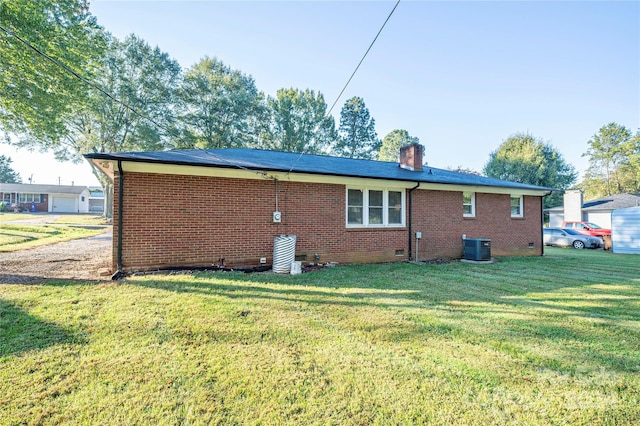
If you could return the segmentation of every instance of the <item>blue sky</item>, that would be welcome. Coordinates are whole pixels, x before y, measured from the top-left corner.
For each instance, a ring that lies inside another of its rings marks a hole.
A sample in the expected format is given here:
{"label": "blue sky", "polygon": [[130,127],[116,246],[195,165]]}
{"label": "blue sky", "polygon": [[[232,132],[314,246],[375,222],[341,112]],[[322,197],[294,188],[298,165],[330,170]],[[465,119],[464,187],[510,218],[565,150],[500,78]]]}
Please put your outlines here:
{"label": "blue sky", "polygon": [[[613,121],[636,131],[640,126],[640,2],[518,1],[406,1],[402,1],[332,113],[338,122],[342,104],[352,96],[362,97],[375,121],[380,139],[394,129],[405,129],[425,146],[426,162],[435,167],[462,166],[480,171],[498,145],[515,132],[528,132],[549,142],[582,174],[588,163],[583,156],[589,139],[602,126]],[[255,79],[258,89],[272,96],[281,88],[313,89],[324,94],[327,104],[331,105],[396,2],[326,2],[106,1],[92,0],[90,10],[106,29],[121,39],[132,32],[166,52],[187,69],[204,56],[214,56]],[[14,167],[26,178],[31,174],[18,163],[18,157],[31,156],[30,168],[37,156],[0,146],[0,153],[14,157]],[[64,182],[73,167],[56,163],[54,167]],[[73,178],[76,184],[92,184],[90,176]],[[41,170],[37,183],[55,183],[43,175]]]}

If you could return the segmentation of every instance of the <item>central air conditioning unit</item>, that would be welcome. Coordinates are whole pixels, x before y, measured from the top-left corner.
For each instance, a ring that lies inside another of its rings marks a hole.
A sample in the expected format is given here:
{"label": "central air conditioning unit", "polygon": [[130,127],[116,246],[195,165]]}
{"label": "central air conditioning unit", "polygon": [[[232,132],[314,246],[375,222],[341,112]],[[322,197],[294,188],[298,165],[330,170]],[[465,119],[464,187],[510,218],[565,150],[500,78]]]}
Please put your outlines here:
{"label": "central air conditioning unit", "polygon": [[481,261],[491,261],[491,239],[473,238],[469,238],[464,240],[464,260]]}

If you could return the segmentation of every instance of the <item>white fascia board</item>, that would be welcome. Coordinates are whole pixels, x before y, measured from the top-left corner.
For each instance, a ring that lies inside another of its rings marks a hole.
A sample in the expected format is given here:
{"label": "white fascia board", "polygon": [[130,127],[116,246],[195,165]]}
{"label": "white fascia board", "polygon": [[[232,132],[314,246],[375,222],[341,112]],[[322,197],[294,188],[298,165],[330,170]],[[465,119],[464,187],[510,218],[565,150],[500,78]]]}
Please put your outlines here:
{"label": "white fascia board", "polygon": [[[236,168],[211,167],[170,164],[122,161],[122,167],[125,172],[165,174],[261,180],[268,179],[276,179],[282,181],[329,184],[407,189],[416,187],[418,181],[404,181],[318,174],[298,173],[291,173],[272,171],[261,171]],[[472,185],[458,185],[435,183],[420,182],[417,189],[426,190],[504,194],[512,194],[536,196],[542,196],[547,195],[548,191],[490,186]],[[92,160],[101,170],[111,177],[118,171],[118,161]]]}
{"label": "white fascia board", "polygon": [[[267,180],[273,180],[310,183],[335,184],[342,185],[365,185],[390,188],[410,188],[416,186],[415,182],[398,181],[394,180],[363,178],[317,174],[291,173],[272,171],[263,171],[234,168],[212,167],[136,162],[123,162],[122,167],[125,172],[166,174],[214,177],[238,179]],[[113,164],[114,172],[117,171],[117,163]]]}
{"label": "white fascia board", "polygon": [[418,189],[423,189],[445,191],[472,192],[478,193],[507,194],[516,196],[520,195],[535,196],[543,196],[548,195],[549,191],[541,190],[526,189],[505,187],[473,185],[460,185],[429,183],[422,183]]}

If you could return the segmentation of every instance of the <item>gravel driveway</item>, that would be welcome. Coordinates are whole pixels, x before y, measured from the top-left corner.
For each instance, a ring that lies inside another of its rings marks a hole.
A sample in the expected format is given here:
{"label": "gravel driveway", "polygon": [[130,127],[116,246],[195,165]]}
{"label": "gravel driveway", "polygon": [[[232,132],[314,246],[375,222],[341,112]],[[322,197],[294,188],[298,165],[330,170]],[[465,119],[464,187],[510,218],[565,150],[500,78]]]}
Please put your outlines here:
{"label": "gravel driveway", "polygon": [[0,284],[33,284],[52,279],[78,280],[89,281],[110,280],[112,251],[112,228],[108,227],[104,233],[92,237],[7,253],[0,253]]}

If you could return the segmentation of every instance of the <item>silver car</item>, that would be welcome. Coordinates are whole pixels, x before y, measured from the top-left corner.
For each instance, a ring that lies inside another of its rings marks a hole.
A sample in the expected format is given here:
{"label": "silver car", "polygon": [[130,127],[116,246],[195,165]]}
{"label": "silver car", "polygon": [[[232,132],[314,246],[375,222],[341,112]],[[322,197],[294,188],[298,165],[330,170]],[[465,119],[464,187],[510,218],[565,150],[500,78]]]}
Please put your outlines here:
{"label": "silver car", "polygon": [[603,241],[600,237],[596,237],[582,234],[573,229],[551,228],[543,228],[543,240],[545,245],[565,247],[572,247],[577,249],[590,248],[599,248],[603,246]]}

